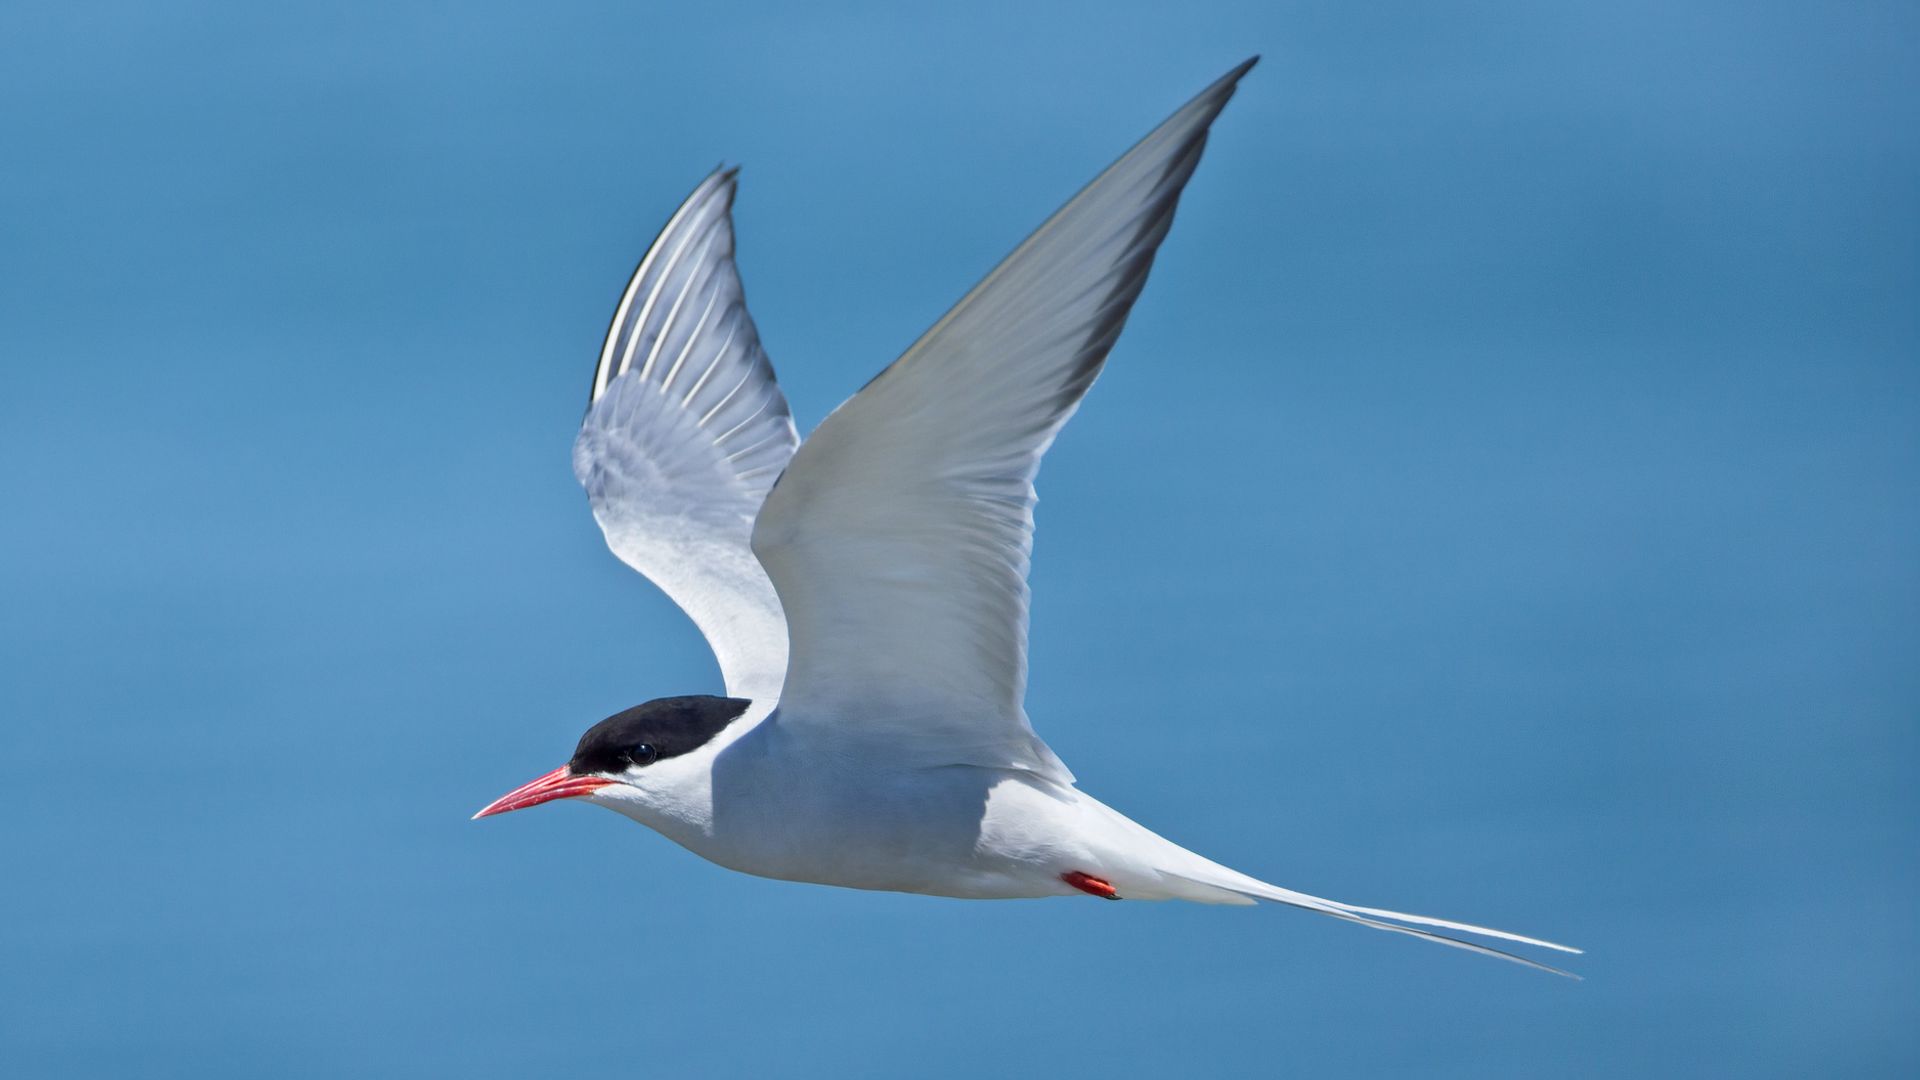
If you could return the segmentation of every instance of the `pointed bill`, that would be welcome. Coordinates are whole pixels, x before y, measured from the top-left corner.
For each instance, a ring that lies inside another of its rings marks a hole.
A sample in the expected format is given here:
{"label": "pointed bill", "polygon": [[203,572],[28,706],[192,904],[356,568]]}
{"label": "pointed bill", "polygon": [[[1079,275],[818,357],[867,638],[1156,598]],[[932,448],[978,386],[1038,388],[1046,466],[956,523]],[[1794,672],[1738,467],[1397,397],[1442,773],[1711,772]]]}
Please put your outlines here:
{"label": "pointed bill", "polygon": [[529,807],[558,799],[571,798],[589,794],[614,782],[602,777],[574,775],[568,766],[562,766],[492,801],[473,816],[473,820]]}

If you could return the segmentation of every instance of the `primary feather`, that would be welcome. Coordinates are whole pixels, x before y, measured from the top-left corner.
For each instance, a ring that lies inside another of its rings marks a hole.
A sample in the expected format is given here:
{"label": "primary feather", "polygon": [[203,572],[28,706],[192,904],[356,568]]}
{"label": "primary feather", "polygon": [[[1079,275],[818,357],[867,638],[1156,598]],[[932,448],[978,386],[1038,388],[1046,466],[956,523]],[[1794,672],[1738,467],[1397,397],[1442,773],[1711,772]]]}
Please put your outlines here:
{"label": "primary feather", "polygon": [[653,581],[691,617],[715,651],[728,694],[772,706],[786,669],[787,641],[779,600],[748,545],[755,514],[800,440],[747,307],[736,267],[730,210],[736,187],[735,169],[711,174],[686,200],[642,259],[621,298],[595,371],[589,407],[574,447],[574,467],[610,547],[619,558]]}

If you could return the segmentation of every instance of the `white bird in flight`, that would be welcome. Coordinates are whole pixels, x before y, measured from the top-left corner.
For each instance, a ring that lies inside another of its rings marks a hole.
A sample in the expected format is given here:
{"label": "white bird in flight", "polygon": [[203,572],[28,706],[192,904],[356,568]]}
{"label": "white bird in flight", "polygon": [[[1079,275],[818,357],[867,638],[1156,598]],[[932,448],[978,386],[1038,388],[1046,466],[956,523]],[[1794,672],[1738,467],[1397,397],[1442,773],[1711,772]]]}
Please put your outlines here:
{"label": "white bird in flight", "polygon": [[714,649],[728,695],[658,698],[608,718],[585,732],[570,762],[490,803],[476,818],[568,798],[612,808],[723,867],[766,877],[863,889],[987,899],[1069,896],[1239,904],[1268,900],[1557,972],[1528,958],[1435,932],[1440,929],[1573,953],[1579,950],[1509,932],[1328,900],[1268,884],[1179,847],[1091,797],[1033,729],[1024,710],[1034,479],[1043,454],[1096,378],[1137,297],[1215,119],[1257,57],[1238,65],[1173,114],[1057,211],[888,368],[832,413],[803,444],[747,310],[733,258],[734,169],[709,175],[667,222],[624,289],[602,349],[572,463],[612,551],[683,607]]}

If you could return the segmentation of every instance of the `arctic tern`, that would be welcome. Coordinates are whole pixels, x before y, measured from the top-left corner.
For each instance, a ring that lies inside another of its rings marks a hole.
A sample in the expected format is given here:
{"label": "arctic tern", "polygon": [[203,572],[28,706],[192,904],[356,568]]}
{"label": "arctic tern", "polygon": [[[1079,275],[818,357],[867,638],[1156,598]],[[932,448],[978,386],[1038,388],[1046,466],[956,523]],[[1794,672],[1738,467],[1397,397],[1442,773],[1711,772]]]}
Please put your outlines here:
{"label": "arctic tern", "polygon": [[902,355],[801,441],[747,308],[735,265],[731,210],[737,169],[710,174],[672,216],[629,279],[602,347],[572,462],[611,550],[685,609],[715,651],[727,694],[650,700],[592,726],[567,764],[499,798],[476,818],[561,799],[578,799],[618,811],[723,867],[776,879],[962,898],[1091,897],[1238,904],[1269,900],[1557,972],[1528,958],[1438,933],[1444,930],[1568,952],[1578,950],[1514,933],[1324,899],[1268,884],[1177,846],[1088,795],[1030,725],[1024,706],[1035,476],[1042,456],[1098,375],[1144,282],[1213,122],[1257,57],[1238,65],[1173,114],[1065,204]]}

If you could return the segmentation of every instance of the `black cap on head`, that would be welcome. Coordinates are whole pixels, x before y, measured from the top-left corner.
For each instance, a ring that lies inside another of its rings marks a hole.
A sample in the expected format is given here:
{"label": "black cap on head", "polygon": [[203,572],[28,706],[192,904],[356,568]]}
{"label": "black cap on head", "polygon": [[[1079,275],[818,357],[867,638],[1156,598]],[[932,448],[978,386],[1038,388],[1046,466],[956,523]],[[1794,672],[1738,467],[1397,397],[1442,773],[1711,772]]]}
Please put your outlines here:
{"label": "black cap on head", "polygon": [[576,775],[622,772],[632,764],[677,756],[698,749],[745,712],[751,704],[749,700],[714,696],[686,696],[653,700],[618,713],[596,724],[583,735],[569,764],[569,771]]}

